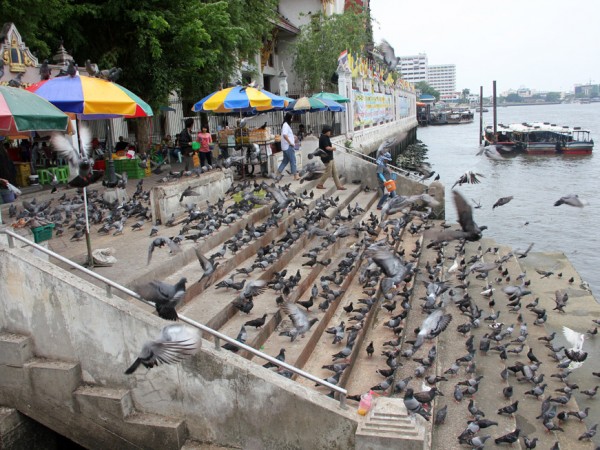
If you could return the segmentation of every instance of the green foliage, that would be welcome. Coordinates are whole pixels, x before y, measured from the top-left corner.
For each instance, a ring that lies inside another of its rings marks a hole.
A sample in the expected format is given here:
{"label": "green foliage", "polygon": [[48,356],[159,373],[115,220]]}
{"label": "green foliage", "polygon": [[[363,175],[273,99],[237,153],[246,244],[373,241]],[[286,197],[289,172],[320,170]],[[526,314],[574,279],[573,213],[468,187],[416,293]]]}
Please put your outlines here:
{"label": "green foliage", "polygon": [[421,91],[421,93],[431,95],[435,97],[436,101],[439,101],[440,97],[440,93],[426,82],[423,81],[415,83],[415,88]]}
{"label": "green foliage", "polygon": [[357,53],[369,42],[370,28],[364,26],[368,21],[368,14],[364,12],[356,12],[351,9],[346,11],[342,14],[337,14],[325,17],[322,13],[312,14],[310,22],[301,28],[301,33],[294,48],[294,68],[298,77],[303,83],[305,88],[314,92],[335,90],[331,79],[337,68],[337,60],[342,50]]}
{"label": "green foliage", "polygon": [[171,91],[176,90],[185,98],[196,101],[229,80],[237,72],[241,61],[255,54],[262,46],[263,38],[272,30],[278,4],[277,0],[85,0],[75,2],[71,0],[1,0],[3,20],[13,20],[30,48],[45,58],[55,51],[60,37],[64,38],[65,46],[81,67],[87,59],[97,63],[101,69],[117,66],[124,70],[119,82],[137,94],[155,108],[166,100]]}
{"label": "green foliage", "polygon": [[561,94],[558,92],[548,92],[545,98],[546,102],[559,102],[561,99]]}
{"label": "green foliage", "polygon": [[505,99],[506,102],[522,102],[523,100],[523,98],[519,96],[519,95],[515,93],[510,93],[512,94],[508,94]]}

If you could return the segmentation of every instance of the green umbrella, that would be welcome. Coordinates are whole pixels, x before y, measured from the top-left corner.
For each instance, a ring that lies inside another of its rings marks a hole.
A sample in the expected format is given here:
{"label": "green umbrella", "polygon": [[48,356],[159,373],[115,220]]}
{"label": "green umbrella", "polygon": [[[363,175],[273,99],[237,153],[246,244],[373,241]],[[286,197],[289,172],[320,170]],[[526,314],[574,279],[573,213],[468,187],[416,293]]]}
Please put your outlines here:
{"label": "green umbrella", "polygon": [[66,131],[69,123],[69,117],[63,112],[43,98],[37,95],[23,89],[4,86],[0,86],[0,135],[13,135],[29,131]]}
{"label": "green umbrella", "polygon": [[347,98],[335,93],[323,92],[319,92],[321,93],[315,94],[311,97],[322,99],[334,101],[338,103],[346,103],[350,101],[351,100]]}

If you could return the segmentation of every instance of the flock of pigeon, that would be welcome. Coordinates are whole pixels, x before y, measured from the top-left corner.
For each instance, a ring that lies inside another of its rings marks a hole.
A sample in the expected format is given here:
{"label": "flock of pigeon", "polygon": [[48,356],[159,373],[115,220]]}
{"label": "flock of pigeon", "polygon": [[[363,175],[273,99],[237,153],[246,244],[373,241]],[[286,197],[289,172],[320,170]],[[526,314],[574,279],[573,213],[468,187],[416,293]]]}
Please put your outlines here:
{"label": "flock of pigeon", "polygon": [[[541,399],[538,420],[546,431],[562,432],[572,418],[580,421],[586,418],[590,409],[570,410],[568,405],[575,389],[592,399],[599,387],[584,389],[569,381],[569,374],[583,364],[589,355],[584,350],[585,339],[597,335],[597,320],[585,334],[565,328],[563,333],[571,348],[557,345],[554,333],[535,340],[545,342],[556,365],[556,371],[535,356],[528,325],[543,326],[550,314],[562,314],[569,301],[566,289],[555,291],[555,308],[551,311],[541,307],[538,299],[527,303],[529,281],[527,274],[512,274],[507,269],[511,259],[526,258],[533,245],[524,251],[500,255],[497,249],[481,249],[468,259],[466,242],[480,240],[486,227],[475,224],[472,207],[458,191],[452,191],[460,228],[452,229],[443,223],[439,232],[428,220],[436,200],[427,194],[388,199],[378,219],[372,212],[367,220],[358,220],[366,213],[359,205],[349,206],[330,219],[326,210],[338,207],[338,199],[326,196],[315,200],[313,191],[299,194],[276,179],[272,182],[235,182],[225,195],[241,198],[236,202],[217,201],[202,208],[195,204],[187,205],[185,218],[172,217],[164,226],[180,230],[171,237],[157,237],[158,223],[151,228],[147,264],[151,263],[154,251],[164,247],[177,254],[186,242],[195,244],[225,226],[240,220],[257,205],[270,205],[270,215],[260,226],[249,223],[214,253],[206,256],[196,249],[201,272],[200,286],[234,291],[230,305],[246,315],[254,310],[253,298],[272,288],[282,320],[278,332],[293,341],[304,336],[319,319],[310,309],[316,303],[321,314],[345,295],[342,287],[353,270],[360,270],[358,278],[368,299],[346,299],[343,308],[348,318],[325,330],[336,346],[345,343],[324,368],[333,373],[326,381],[337,385],[357,352],[354,346],[369,314],[376,310],[385,310],[392,315],[383,325],[394,334],[384,345],[385,366],[376,371],[385,379],[370,388],[385,395],[402,396],[407,410],[443,427],[449,405],[434,404],[435,397],[443,395],[440,387],[463,372],[465,377],[455,383],[453,396],[456,403],[470,397],[468,411],[471,418],[457,439],[460,444],[481,449],[492,436],[485,432],[498,424],[474,405],[474,394],[494,383],[477,374],[477,360],[498,357],[502,366],[503,400],[510,403],[496,410],[497,415],[514,415],[525,398],[513,399],[512,383],[529,385],[526,395]],[[303,267],[331,265],[330,248],[337,240],[353,235],[358,242],[339,262],[335,269],[312,286],[309,299],[300,301],[297,289],[302,277],[300,271],[288,276],[286,270],[249,280],[252,273],[265,273],[289,248],[303,238],[320,238],[319,244],[303,253]],[[121,204],[107,204],[97,190],[88,190],[88,206],[91,224],[99,226],[98,233],[122,234],[127,220],[135,220],[130,231],[141,230],[149,219],[149,195],[140,179],[132,199]],[[72,241],[83,238],[85,226],[82,195],[67,197],[66,193],[56,200],[23,202],[22,212],[11,204],[9,216],[34,224],[56,223],[56,235],[73,228]],[[139,355],[126,373],[131,374],[141,365],[150,368],[162,363],[175,363],[197,352],[201,341],[196,329],[175,323],[165,326],[156,340],[145,343]],[[219,262],[262,236],[299,208],[304,214],[292,220],[283,237],[259,248],[251,264],[215,284]],[[157,280],[139,287],[138,294],[155,305],[158,315],[165,320],[177,321],[177,308],[185,298],[187,278],[182,278],[175,284]],[[449,325],[460,317],[466,320],[456,326],[457,337],[462,337],[467,351],[440,375],[436,375],[437,346],[432,341],[445,333],[453,333]],[[397,250],[403,231],[416,235],[427,230],[426,248],[437,251],[436,260],[416,269],[423,247],[417,241],[408,261],[405,249]],[[535,448],[539,438],[524,435],[518,427],[508,434],[494,436],[495,444],[511,444],[522,438],[526,448]],[[243,323],[236,340],[244,344],[248,338],[246,327],[262,328],[268,318],[266,312]],[[303,167],[301,182],[319,176],[320,165],[311,161]],[[555,204],[582,207],[587,203],[574,194],[560,198]],[[481,174],[467,171],[454,185],[480,182]],[[419,310],[424,317],[412,336],[407,326],[417,316],[409,311]],[[564,385],[552,394],[546,392],[548,378],[558,379]],[[470,283],[485,283],[480,296],[472,296],[469,290]],[[268,362],[265,366],[289,378],[294,374]],[[596,433],[596,424],[578,438],[589,441]],[[182,194],[180,200],[200,195],[189,187]],[[415,291],[426,290],[421,305],[415,304]],[[410,376],[400,377],[413,362],[419,363]],[[367,356],[372,358],[376,351],[373,341],[366,347]],[[503,197],[492,208],[508,204],[514,197]],[[275,359],[285,361],[286,347],[282,347]],[[563,276],[539,269],[541,277]],[[238,346],[226,343],[223,347],[236,353]],[[360,401],[361,393],[347,398]],[[454,254],[447,254],[455,241]],[[500,291],[506,298],[496,298]]]}

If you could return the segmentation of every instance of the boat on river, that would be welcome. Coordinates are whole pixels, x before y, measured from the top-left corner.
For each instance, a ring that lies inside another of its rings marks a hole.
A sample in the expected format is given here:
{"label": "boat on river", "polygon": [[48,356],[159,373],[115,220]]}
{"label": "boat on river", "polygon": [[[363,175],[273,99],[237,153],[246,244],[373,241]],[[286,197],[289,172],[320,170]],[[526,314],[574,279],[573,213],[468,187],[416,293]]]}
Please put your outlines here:
{"label": "boat on river", "polygon": [[447,108],[440,110],[433,110],[430,112],[429,125],[437,125],[458,124],[471,123],[474,119],[474,114],[469,108]]}
{"label": "boat on river", "polygon": [[552,155],[556,154],[575,155],[588,155],[592,153],[594,144],[590,131],[577,127],[561,126],[547,122],[538,122],[504,125],[500,124],[497,128],[498,137],[494,140],[493,127],[485,127],[485,139],[487,143],[494,143],[498,146],[500,153],[510,153],[523,152],[534,155]]}

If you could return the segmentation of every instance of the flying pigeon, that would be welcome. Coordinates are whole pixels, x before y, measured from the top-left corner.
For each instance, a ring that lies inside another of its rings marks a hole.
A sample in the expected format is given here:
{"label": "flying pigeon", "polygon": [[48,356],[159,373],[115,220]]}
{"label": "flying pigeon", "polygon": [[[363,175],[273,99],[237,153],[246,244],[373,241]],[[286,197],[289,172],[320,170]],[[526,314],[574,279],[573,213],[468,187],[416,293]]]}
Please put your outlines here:
{"label": "flying pigeon", "polygon": [[492,209],[496,209],[495,208],[506,204],[510,202],[514,197],[512,196],[509,196],[505,197],[499,198],[493,206]]}
{"label": "flying pigeon", "polygon": [[177,320],[178,316],[176,310],[177,305],[182,301],[185,295],[187,279],[183,277],[174,285],[159,281],[153,281],[139,288],[139,293],[141,297],[148,301],[153,302],[160,317],[167,320]]}
{"label": "flying pigeon", "polygon": [[147,368],[151,368],[160,364],[172,364],[180,361],[197,353],[201,346],[201,335],[197,329],[178,324],[164,326],[156,340],[145,342],[139,355],[131,366],[125,372],[125,374],[132,374],[141,364]]}
{"label": "flying pigeon", "polygon": [[554,203],[554,206],[559,206],[564,204],[575,207],[584,207],[590,203],[586,200],[580,199],[577,194],[570,194],[562,197]]}

